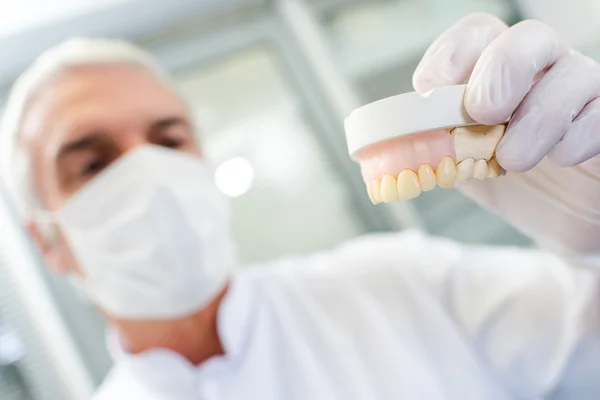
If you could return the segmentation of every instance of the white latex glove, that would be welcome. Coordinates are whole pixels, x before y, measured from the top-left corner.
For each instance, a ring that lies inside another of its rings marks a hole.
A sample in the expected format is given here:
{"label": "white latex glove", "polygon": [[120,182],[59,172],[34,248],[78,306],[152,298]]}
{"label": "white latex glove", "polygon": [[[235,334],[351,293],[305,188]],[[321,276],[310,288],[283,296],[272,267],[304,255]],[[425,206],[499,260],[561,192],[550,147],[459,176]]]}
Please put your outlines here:
{"label": "white latex glove", "polygon": [[524,21],[510,28],[500,20],[490,15],[474,14],[461,20],[438,38],[427,51],[412,77],[415,90],[422,92],[441,86],[464,83],[469,80],[465,101],[466,111],[476,120],[484,124],[500,123],[512,115],[507,131],[497,150],[497,161],[509,172],[503,178],[466,182],[460,186],[464,193],[502,216],[541,245],[566,254],[600,256],[600,139],[600,65],[568,47],[550,27],[537,21]]}

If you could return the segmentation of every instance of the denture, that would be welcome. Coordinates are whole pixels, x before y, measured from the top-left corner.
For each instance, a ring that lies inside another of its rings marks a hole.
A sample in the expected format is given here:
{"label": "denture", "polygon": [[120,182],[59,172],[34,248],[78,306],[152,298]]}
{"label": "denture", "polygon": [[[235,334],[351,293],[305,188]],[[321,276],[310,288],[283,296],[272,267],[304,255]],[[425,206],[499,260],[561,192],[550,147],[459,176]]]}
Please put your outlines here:
{"label": "denture", "polygon": [[472,179],[480,180],[500,177],[506,173],[495,159],[495,150],[505,131],[506,124],[488,126],[478,124],[469,117],[463,106],[465,85],[440,88],[426,94],[409,93],[388,98],[357,109],[345,120],[346,136],[351,157],[359,163],[369,198],[373,204],[386,203],[416,198],[423,192],[430,191],[438,187],[446,189],[454,187],[456,182]]}

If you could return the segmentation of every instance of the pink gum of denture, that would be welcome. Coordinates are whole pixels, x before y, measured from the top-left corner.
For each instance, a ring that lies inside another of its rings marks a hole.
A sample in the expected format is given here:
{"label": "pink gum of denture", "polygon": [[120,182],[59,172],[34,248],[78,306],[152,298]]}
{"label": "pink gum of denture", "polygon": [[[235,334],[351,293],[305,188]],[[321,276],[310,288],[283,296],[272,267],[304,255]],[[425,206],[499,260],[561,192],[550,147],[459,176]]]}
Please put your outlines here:
{"label": "pink gum of denture", "polygon": [[435,170],[442,158],[449,156],[456,162],[454,136],[450,134],[450,129],[439,129],[406,136],[402,136],[372,145],[361,150],[357,153],[356,157],[360,164],[363,178],[366,184],[381,179],[383,175],[388,174],[396,177],[405,169],[418,170],[421,165],[428,164]]}

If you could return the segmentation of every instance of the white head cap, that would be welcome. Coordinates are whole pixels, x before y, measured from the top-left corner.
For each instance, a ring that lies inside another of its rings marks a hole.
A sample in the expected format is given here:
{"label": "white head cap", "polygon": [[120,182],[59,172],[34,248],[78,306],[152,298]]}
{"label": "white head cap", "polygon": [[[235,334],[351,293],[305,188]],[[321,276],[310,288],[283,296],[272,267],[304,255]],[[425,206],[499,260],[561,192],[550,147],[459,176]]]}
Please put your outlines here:
{"label": "white head cap", "polygon": [[97,65],[126,64],[136,65],[151,73],[168,86],[173,87],[168,75],[151,55],[137,47],[124,41],[108,39],[93,39],[80,38],[69,40],[43,53],[17,80],[12,88],[5,106],[5,111],[0,124],[0,174],[22,218],[30,217],[34,207],[40,207],[39,199],[33,189],[28,156],[20,140],[21,129],[24,116],[31,101],[44,84],[59,74],[74,67]]}

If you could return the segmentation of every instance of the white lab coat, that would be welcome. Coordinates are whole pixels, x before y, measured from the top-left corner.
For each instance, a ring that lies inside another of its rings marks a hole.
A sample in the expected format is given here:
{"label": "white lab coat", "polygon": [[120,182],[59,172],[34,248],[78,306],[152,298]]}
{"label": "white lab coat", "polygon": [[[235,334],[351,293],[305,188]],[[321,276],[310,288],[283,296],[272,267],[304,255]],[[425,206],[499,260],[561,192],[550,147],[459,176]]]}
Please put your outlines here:
{"label": "white lab coat", "polygon": [[172,352],[157,350],[138,356],[119,354],[115,366],[96,396],[96,400],[148,400],[237,399],[277,400],[454,399],[461,400],[540,399],[600,399],[600,297],[598,273],[590,270],[575,270],[551,254],[535,250],[463,246],[414,231],[392,235],[374,235],[355,240],[332,252],[305,258],[290,259],[262,267],[246,268],[235,278],[218,315],[219,329],[227,355],[194,367]]}

